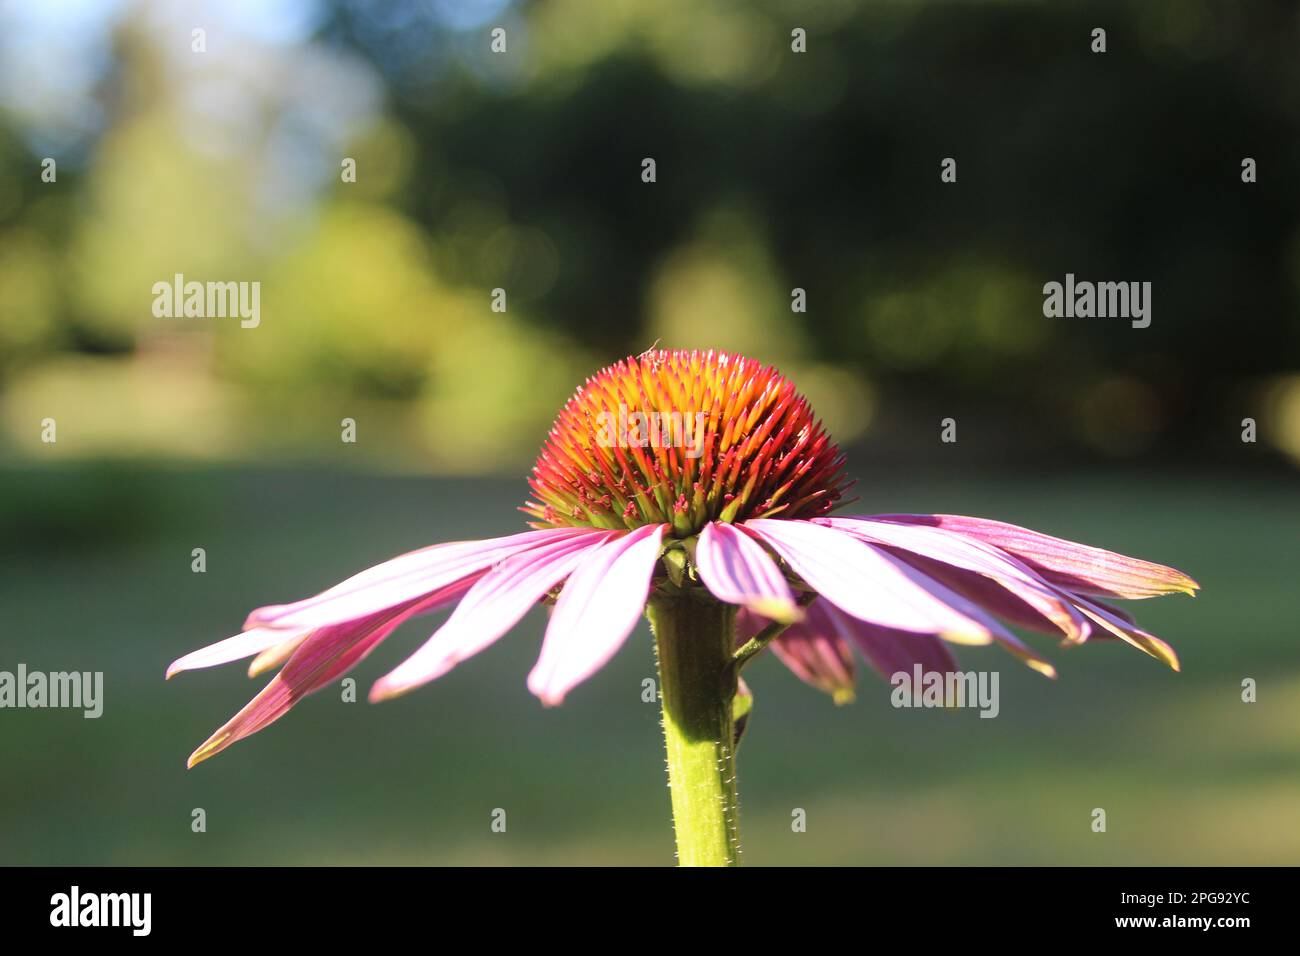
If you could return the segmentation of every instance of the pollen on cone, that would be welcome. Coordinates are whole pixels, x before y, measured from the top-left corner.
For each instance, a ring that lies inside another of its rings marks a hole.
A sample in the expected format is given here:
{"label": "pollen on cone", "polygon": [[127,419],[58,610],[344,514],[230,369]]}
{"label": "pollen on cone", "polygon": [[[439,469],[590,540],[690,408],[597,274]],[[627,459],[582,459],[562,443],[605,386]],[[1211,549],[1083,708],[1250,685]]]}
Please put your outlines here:
{"label": "pollen on cone", "polygon": [[737,522],[756,517],[809,518],[824,515],[834,507],[850,484],[842,475],[843,457],[794,385],[774,369],[749,358],[718,351],[652,350],[616,363],[591,376],[560,411],[529,479],[534,496],[521,509],[533,518],[534,527],[585,526],[622,529],[668,522],[680,538],[696,533],[709,521]]}

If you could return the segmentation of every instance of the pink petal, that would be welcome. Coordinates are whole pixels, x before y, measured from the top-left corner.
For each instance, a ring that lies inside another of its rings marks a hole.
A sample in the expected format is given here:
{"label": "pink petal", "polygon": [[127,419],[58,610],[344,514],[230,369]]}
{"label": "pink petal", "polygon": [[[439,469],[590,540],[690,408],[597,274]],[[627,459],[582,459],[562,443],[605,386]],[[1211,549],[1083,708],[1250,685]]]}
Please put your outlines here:
{"label": "pink petal", "polygon": [[314,630],[294,651],[281,671],[242,709],[190,755],[187,766],[191,767],[225,749],[234,743],[263,729],[289,711],[298,700],[328,684],[352,668],[409,617],[437,602],[445,602],[449,592],[464,593],[465,585],[457,584],[446,590],[363,618]]}
{"label": "pink petal", "polygon": [[[310,632],[305,630],[298,636],[268,649],[259,654],[249,665],[248,676],[253,677],[280,666],[302,642]],[[481,571],[462,580],[454,587],[443,592],[447,600],[437,604],[422,601],[411,617],[434,613],[447,603],[457,599],[467,591],[485,572]]]}
{"label": "pink petal", "polygon": [[880,627],[848,616],[829,605],[826,609],[829,625],[843,638],[853,642],[878,674],[888,682],[894,673],[903,672],[911,673],[915,664],[920,663],[924,672],[950,673],[957,670],[958,666],[946,643],[930,634],[919,634]]}
{"label": "pink petal", "polygon": [[[258,654],[249,669],[250,678],[285,661],[311,632],[311,628],[288,628],[253,626],[237,635],[187,654],[173,662],[166,671],[167,679],[183,671],[211,667]],[[443,605],[459,598],[479,574],[465,579],[465,588],[450,587],[442,589],[443,600],[436,602],[420,601],[421,613],[431,612]]]}
{"label": "pink petal", "polygon": [[[874,520],[868,517],[814,519],[821,523],[841,529],[870,542],[906,551],[905,560],[912,554],[991,579],[1032,610],[1037,617],[1049,620],[1071,640],[1082,643],[1092,630],[1087,619],[1053,587],[1018,560],[988,544],[939,528]],[[1006,608],[1007,602],[999,600],[993,611]]]}
{"label": "pink petal", "polygon": [[528,677],[528,688],[547,705],[559,705],[568,692],[604,665],[628,637],[643,610],[667,525],[642,526],[588,554],[566,583],[554,608],[538,661]]}
{"label": "pink petal", "polygon": [[1013,633],[1003,628],[999,628],[994,635],[995,640],[1003,650],[1011,654],[1031,669],[1049,678],[1054,679],[1058,676],[1054,666],[1044,657],[1025,643]]}
{"label": "pink petal", "polygon": [[[937,561],[910,553],[900,556],[923,573],[948,587],[998,618],[1040,633],[1057,634],[1062,632],[1062,627],[992,579],[977,573],[965,571]],[[1096,631],[1088,619],[1083,617],[1087,637],[1096,637]],[[1074,613],[1081,615],[1067,594],[1064,598]]]}
{"label": "pink petal", "polygon": [[1176,569],[1043,534],[1004,522],[953,515],[917,515],[896,514],[874,516],[877,520],[939,527],[992,545],[1020,558],[1051,583],[1073,591],[1105,597],[1139,599],[1179,592],[1193,594],[1200,587],[1195,581]]}
{"label": "pink petal", "polygon": [[947,604],[984,626],[998,645],[1037,672],[1054,679],[1058,676],[1055,668],[1048,660],[1030,647],[983,608],[937,581],[931,580],[930,586],[936,595]]}
{"label": "pink petal", "polygon": [[176,660],[167,668],[166,675],[167,679],[183,671],[214,666],[251,656],[287,642],[301,639],[310,632],[305,629],[290,631],[260,627],[256,627],[229,638],[187,654]]}
{"label": "pink petal", "polygon": [[251,678],[278,667],[286,661],[311,632],[303,631],[297,636],[265,650],[256,656],[250,663],[248,669],[248,676]]}
{"label": "pink petal", "polygon": [[765,617],[786,622],[797,620],[801,615],[787,582],[775,563],[755,540],[726,523],[710,522],[700,533],[695,551],[696,565],[700,578],[712,594],[722,601],[745,606]]}
{"label": "pink petal", "polygon": [[1175,671],[1180,671],[1180,663],[1175,651],[1167,642],[1136,627],[1122,615],[1098,602],[1093,602],[1078,596],[1074,597],[1082,612],[1111,634],[1161,661]]}
{"label": "pink petal", "polygon": [[537,530],[499,538],[439,545],[407,554],[365,570],[320,594],[291,604],[261,607],[250,614],[246,627],[267,626],[286,629],[323,626],[366,616],[437,590],[527,550],[590,533],[588,529],[565,528]]}
{"label": "pink petal", "polygon": [[567,537],[513,556],[483,576],[470,590],[447,621],[418,649],[399,666],[375,683],[370,693],[370,700],[374,702],[398,696],[441,676],[461,662],[489,646],[511,629],[544,595],[571,574],[585,556],[616,535],[615,531],[588,531],[582,535]]}
{"label": "pink petal", "polygon": [[[802,681],[830,695],[836,704],[853,701],[854,695],[854,667],[851,647],[829,622],[826,609],[832,606],[818,599],[809,606],[804,619],[787,627],[770,645],[773,654]],[[738,644],[756,635],[769,622],[742,608],[737,617]]]}
{"label": "pink petal", "polygon": [[[775,653],[800,678],[821,689],[828,690],[824,683],[834,672],[830,670],[813,670],[806,655],[793,662],[780,652],[782,641],[793,631],[798,642],[810,638],[834,646],[836,658],[851,646],[856,646],[876,672],[886,680],[899,671],[911,673],[914,663],[920,663],[924,671],[946,673],[958,668],[946,643],[933,635],[884,628],[853,618],[819,597],[805,608],[806,616],[803,621],[788,628],[771,644]],[[742,610],[738,616],[737,632],[742,639],[752,637],[766,622]],[[826,658],[819,654],[817,661],[824,662]]]}
{"label": "pink petal", "polygon": [[783,519],[750,519],[743,524],[771,546],[814,591],[850,615],[884,627],[924,633],[937,633],[946,639],[962,643],[989,643],[993,638],[988,628],[935,597],[941,586],[898,559],[842,530],[807,521]]}
{"label": "pink petal", "polygon": [[[1098,608],[1113,616],[1122,622],[1127,625],[1136,625],[1136,620],[1130,613],[1123,609],[1096,599],[1090,599],[1088,603],[1094,608]],[[1077,595],[1067,595],[1073,600],[1077,601]]]}

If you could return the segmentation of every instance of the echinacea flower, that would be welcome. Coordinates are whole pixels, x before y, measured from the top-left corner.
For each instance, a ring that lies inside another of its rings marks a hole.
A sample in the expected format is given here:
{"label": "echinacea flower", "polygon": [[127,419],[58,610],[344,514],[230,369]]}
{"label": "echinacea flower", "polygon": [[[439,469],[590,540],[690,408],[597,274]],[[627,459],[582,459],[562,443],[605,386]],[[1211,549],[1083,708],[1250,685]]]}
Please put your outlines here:
{"label": "echinacea flower", "polygon": [[949,644],[997,644],[1038,672],[1054,677],[1053,666],[1007,627],[1058,635],[1065,645],[1116,638],[1177,669],[1175,651],[1107,601],[1195,591],[1196,583],[1177,570],[992,520],[946,515],[831,516],[850,484],[842,474],[843,457],[790,381],[757,361],[721,352],[656,350],[614,364],[592,376],[562,408],[530,477],[532,497],[522,508],[534,529],[500,538],[436,545],[379,564],[311,598],[253,610],[240,634],[177,659],[166,674],[253,657],[250,676],[281,666],[266,688],[190,756],[190,767],[278,720],[301,698],[341,678],[409,618],[455,604],[453,612],[422,646],[372,687],[372,702],[394,697],[432,681],[502,637],[537,603],[551,605],[549,624],[527,687],[546,704],[555,705],[614,656],[645,612],[656,635],[674,811],[681,862],[735,862],[734,701],[741,665],[767,645],[799,677],[842,701],[853,695],[854,650],[885,677],[919,663],[925,671],[954,671]]}

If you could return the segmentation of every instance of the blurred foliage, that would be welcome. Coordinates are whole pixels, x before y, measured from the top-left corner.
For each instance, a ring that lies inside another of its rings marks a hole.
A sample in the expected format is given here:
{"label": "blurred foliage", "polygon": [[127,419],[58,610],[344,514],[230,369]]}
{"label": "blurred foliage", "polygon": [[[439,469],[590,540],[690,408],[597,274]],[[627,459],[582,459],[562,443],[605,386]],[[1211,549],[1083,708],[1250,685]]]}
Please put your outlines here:
{"label": "blurred foliage", "polygon": [[[1034,461],[1102,456],[1203,459],[1241,452],[1240,419],[1255,416],[1268,446],[1300,457],[1300,183],[1300,64],[1293,47],[1300,16],[1292,3],[1191,1],[1134,4],[855,2],[414,2],[282,0],[256,7],[101,1],[78,7],[73,24],[33,7],[5,10],[0,69],[0,442],[17,455],[340,456],[338,421],[357,418],[370,466],[466,471],[525,465],[560,402],[596,366],[651,345],[730,347],[781,365],[808,391],[842,441],[868,436],[883,452],[905,457],[932,446],[938,417],[956,415],[975,432],[1015,434],[989,452]],[[1043,318],[1041,286],[1064,276],[1153,282],[1153,325],[1136,331],[1121,320]],[[153,317],[151,286],[180,272],[188,279],[262,282],[262,324]],[[33,68],[32,49],[85,40],[69,77]],[[68,418],[58,446],[41,447],[37,423],[58,406]],[[190,52],[190,27],[207,23],[208,52]],[[940,183],[939,160],[957,157],[958,183]],[[1088,51],[1094,25],[1108,28],[1108,53]],[[489,29],[507,29],[507,55],[489,52]],[[1240,160],[1258,159],[1259,183],[1240,183]],[[808,53],[790,52],[792,27],[808,30]],[[58,159],[57,183],[40,181],[43,157]],[[658,182],[640,182],[644,156],[656,158]],[[808,312],[790,311],[792,288],[807,290]],[[344,156],[357,161],[357,182],[340,181]],[[491,311],[492,289],[507,290],[507,312]]]}

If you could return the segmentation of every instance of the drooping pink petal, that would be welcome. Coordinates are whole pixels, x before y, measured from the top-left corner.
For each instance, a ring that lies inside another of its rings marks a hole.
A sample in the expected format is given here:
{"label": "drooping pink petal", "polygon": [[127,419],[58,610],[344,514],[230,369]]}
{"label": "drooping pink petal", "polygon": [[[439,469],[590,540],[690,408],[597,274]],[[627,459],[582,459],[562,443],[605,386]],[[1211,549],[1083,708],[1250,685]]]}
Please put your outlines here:
{"label": "drooping pink petal", "polygon": [[1001,648],[1011,654],[1031,669],[1049,678],[1054,679],[1058,676],[1054,666],[1038,652],[1024,642],[1012,632],[1000,626],[994,633],[994,639]]}
{"label": "drooping pink petal", "polygon": [[998,645],[1035,671],[1055,680],[1057,674],[1055,668],[1048,660],[1024,642],[983,608],[937,581],[931,579],[930,587],[937,597],[950,606],[984,626]]}
{"label": "drooping pink petal", "polygon": [[559,528],[539,530],[479,541],[449,543],[409,553],[368,569],[315,596],[291,604],[262,607],[251,613],[245,627],[268,626],[282,629],[311,628],[359,618],[432,592],[492,566],[514,555],[538,547],[590,533],[590,529]]}
{"label": "drooping pink petal", "polygon": [[746,607],[770,619],[788,622],[797,620],[801,615],[788,584],[774,561],[754,539],[727,523],[711,522],[704,526],[695,549],[696,566],[702,581],[713,595],[722,601]]}
{"label": "drooping pink petal", "polygon": [[[1051,585],[1017,559],[986,543],[934,527],[876,520],[869,517],[830,517],[816,521],[847,531],[867,541],[899,550],[891,552],[906,560],[912,554],[993,580],[1013,596],[1015,600],[1029,607],[1037,617],[1048,619],[1073,642],[1082,642],[1092,630],[1088,620]],[[1008,602],[999,599],[994,607],[984,606],[995,613],[1007,607]],[[954,588],[980,603],[974,596],[978,589]],[[1022,613],[1017,623],[1025,623]]]}
{"label": "drooping pink petal", "polygon": [[[834,677],[834,670],[815,671],[808,667],[809,660],[805,655],[793,666],[779,650],[782,640],[793,630],[797,641],[809,633],[825,644],[834,646],[837,658],[851,646],[856,647],[875,671],[887,681],[898,671],[911,673],[914,664],[920,663],[924,671],[946,673],[958,667],[946,643],[933,635],[884,628],[851,617],[820,597],[806,607],[805,619],[784,631],[772,644],[774,652],[797,676],[816,687],[827,691],[826,680]],[[737,631],[740,639],[747,639],[768,623],[743,609],[738,616]],[[820,655],[812,661],[819,664],[827,659]]]}
{"label": "drooping pink petal", "polygon": [[344,674],[367,655],[402,623],[416,613],[460,596],[468,588],[467,584],[459,582],[443,590],[361,618],[313,630],[295,649],[280,672],[243,708],[197,749],[189,758],[187,766],[192,767],[227,748],[232,744],[263,729],[285,714],[303,697],[319,689]]}
{"label": "drooping pink petal", "polygon": [[1137,599],[1179,592],[1194,594],[1200,585],[1176,569],[1051,536],[1000,521],[951,515],[890,514],[874,516],[877,520],[937,527],[986,542],[1019,558],[1050,582],[1071,591],[1103,597]]}
{"label": "drooping pink petal", "polygon": [[[1095,608],[1099,608],[1117,619],[1127,625],[1135,625],[1136,623],[1134,616],[1122,608],[1110,604],[1094,598],[1089,600],[1090,605]],[[1077,600],[1078,595],[1069,595],[1072,600]]]}
{"label": "drooping pink petal", "polygon": [[248,676],[251,678],[280,666],[286,661],[311,632],[294,632],[297,636],[266,649],[257,655],[250,663],[248,669]]}
{"label": "drooping pink petal", "polygon": [[[248,670],[248,676],[253,677],[279,666],[286,660],[310,632],[305,630],[297,636],[272,647],[258,654],[250,664]],[[446,601],[435,605],[427,602],[422,602],[412,617],[433,613],[463,594],[486,572],[480,571],[463,579],[455,588],[444,591],[447,596]]]}
{"label": "drooping pink petal", "polygon": [[1180,671],[1180,662],[1174,649],[1165,641],[1136,627],[1132,622],[1110,608],[1077,595],[1073,596],[1081,611],[1101,627],[1118,638],[1166,664],[1174,671]]}
{"label": "drooping pink petal", "polygon": [[[1055,679],[1057,675],[1055,668],[1046,658],[1025,643],[984,608],[936,580],[928,579],[927,587],[936,598],[959,613],[975,621],[987,630],[993,642],[1040,674]],[[913,635],[908,632],[876,627],[880,630],[893,631],[895,636],[901,639],[910,639]]]}
{"label": "drooping pink petal", "polygon": [[[311,628],[287,628],[254,626],[232,637],[189,653],[173,662],[168,668],[166,674],[167,679],[183,671],[210,667],[255,655],[255,660],[250,664],[249,677],[255,676],[282,663],[312,632]],[[478,577],[477,573],[463,579],[464,587],[447,586],[439,589],[440,600],[423,600],[419,602],[420,613],[430,612],[460,597]]]}
{"label": "drooping pink petal", "polygon": [[814,591],[850,615],[881,626],[922,633],[935,633],[957,643],[986,644],[994,638],[987,627],[936,597],[937,584],[890,554],[840,529],[802,520],[750,519],[742,525],[771,546]]}
{"label": "drooping pink petal", "polygon": [[946,643],[935,636],[884,628],[851,617],[831,606],[826,609],[828,623],[842,638],[850,641],[856,646],[876,672],[887,682],[897,672],[911,673],[915,664],[921,664],[923,672],[949,673],[957,670],[958,666]]}
{"label": "drooping pink petal", "polygon": [[460,662],[478,653],[507,633],[544,595],[571,574],[587,554],[617,536],[617,531],[588,531],[584,534],[560,539],[515,555],[484,575],[470,590],[447,621],[418,649],[399,666],[375,683],[370,693],[371,702],[388,699],[407,692],[445,674]]}
{"label": "drooping pink petal", "polygon": [[[825,611],[830,605],[818,599],[809,606],[803,619],[787,627],[770,644],[773,654],[802,681],[830,695],[836,704],[851,702],[854,697],[855,671],[851,647],[829,622]],[[739,644],[756,635],[769,622],[742,607],[737,616],[736,632]]]}
{"label": "drooping pink petal", "polygon": [[169,679],[178,673],[188,670],[210,667],[255,655],[274,647],[295,640],[299,641],[310,632],[305,628],[291,631],[261,627],[255,627],[229,638],[189,653],[176,660],[167,669],[165,678]]}
{"label": "drooping pink petal", "polygon": [[606,543],[586,557],[570,577],[560,595],[548,625],[539,659],[528,677],[528,688],[547,705],[559,705],[569,691],[603,666],[627,639],[643,610],[667,525],[646,525]]}
{"label": "drooping pink petal", "polygon": [[[1000,584],[985,575],[963,570],[916,554],[894,551],[902,558],[928,576],[958,593],[998,618],[1033,631],[1046,634],[1059,634],[1063,631],[1058,623],[1050,619]],[[1088,638],[1097,637],[1097,631],[1085,616],[1084,621]],[[1073,611],[1080,614],[1068,596],[1063,596]]]}

